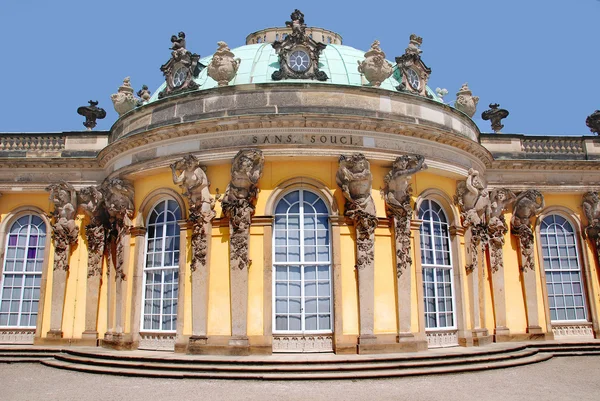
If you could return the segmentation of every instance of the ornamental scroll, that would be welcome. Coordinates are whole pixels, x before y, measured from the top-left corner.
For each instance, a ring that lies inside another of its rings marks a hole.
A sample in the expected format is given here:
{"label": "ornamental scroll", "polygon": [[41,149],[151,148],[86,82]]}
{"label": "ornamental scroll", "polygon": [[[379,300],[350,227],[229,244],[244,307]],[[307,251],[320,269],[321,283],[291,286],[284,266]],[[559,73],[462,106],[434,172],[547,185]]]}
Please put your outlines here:
{"label": "ornamental scroll", "polygon": [[410,223],[413,210],[410,200],[412,195],[411,176],[417,172],[428,167],[424,163],[424,157],[420,155],[413,156],[405,155],[397,158],[392,165],[392,169],[384,178],[385,188],[381,191],[386,203],[388,217],[392,218],[394,223],[395,241],[397,277],[401,276],[405,270],[412,265],[410,235]]}
{"label": "ornamental scroll", "polygon": [[511,221],[511,232],[519,238],[519,243],[521,258],[521,270],[525,271],[529,270],[533,271],[535,269],[534,250],[534,237],[532,227],[532,219],[536,217],[545,206],[543,195],[537,190],[531,189],[518,194],[513,207],[513,215]]}
{"label": "ornamental scroll", "polygon": [[221,201],[223,213],[229,219],[230,233],[230,259],[231,269],[245,270],[250,262],[248,257],[249,247],[249,231],[252,217],[255,210],[254,204],[259,190],[257,184],[262,174],[264,163],[264,157],[261,150],[256,149],[243,149],[238,152],[233,161],[231,171],[231,180]]}
{"label": "ornamental scroll", "polygon": [[211,223],[216,214],[214,210],[215,200],[210,194],[209,189],[210,183],[205,173],[206,167],[200,165],[199,161],[191,154],[186,156],[181,160],[170,165],[172,173],[173,182],[182,188],[189,201],[189,214],[188,221],[192,226],[192,256],[191,271],[194,272],[201,266],[205,266],[208,249],[208,242],[207,238]]}
{"label": "ornamental scroll", "polygon": [[363,154],[358,153],[347,157],[343,155],[339,157],[339,167],[336,177],[336,181],[342,190],[343,194],[346,199],[345,208],[345,215],[355,222],[356,234],[357,259],[356,268],[360,270],[368,266],[372,268],[374,257],[374,233],[378,223],[374,202],[371,195],[372,183],[372,176],[370,170],[370,165]]}
{"label": "ornamental scroll", "polygon": [[77,198],[76,191],[73,186],[65,182],[61,182],[56,184],[52,184],[45,189],[50,192],[50,199],[54,205],[54,209],[50,216],[52,220],[51,226],[55,249],[54,266],[54,270],[58,270],[69,271],[69,266],[68,260],[69,256],[70,246],[77,243],[78,239],[79,229],[76,225],[75,220],[77,205]]}

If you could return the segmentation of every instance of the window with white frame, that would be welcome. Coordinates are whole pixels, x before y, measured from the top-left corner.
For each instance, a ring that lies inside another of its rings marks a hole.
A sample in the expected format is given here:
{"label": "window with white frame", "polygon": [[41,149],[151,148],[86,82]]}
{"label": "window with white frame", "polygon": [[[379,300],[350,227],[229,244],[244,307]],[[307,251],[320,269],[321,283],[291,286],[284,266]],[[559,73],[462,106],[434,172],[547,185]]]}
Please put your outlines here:
{"label": "window with white frame", "polygon": [[450,246],[449,226],[447,217],[441,206],[435,201],[427,199],[422,202],[419,211],[419,218],[423,221],[420,228],[421,250],[421,258],[423,278],[425,317],[425,325],[427,329],[455,329],[453,278],[452,264]]}
{"label": "window with white frame", "polygon": [[566,321],[587,321],[586,306],[575,234],[573,227],[565,218],[559,215],[549,215],[542,220],[540,231],[543,263],[545,272],[551,321],[555,322]]}
{"label": "window with white frame", "polygon": [[274,333],[291,332],[332,332],[331,254],[329,220],[329,213],[325,202],[317,195],[309,191],[301,189],[288,193],[278,201],[275,212],[273,273]]}
{"label": "window with white frame", "polygon": [[179,251],[179,226],[178,222],[181,218],[181,213],[178,203],[173,200],[161,200],[152,210],[149,216],[147,225],[146,252],[146,261],[144,271],[144,282],[142,331],[176,331],[178,299]]}
{"label": "window with white frame", "polygon": [[32,328],[36,326],[38,313],[38,308],[46,238],[46,225],[40,217],[35,215],[25,215],[16,220],[12,225],[7,236],[1,286],[0,311],[0,327],[25,327]]}

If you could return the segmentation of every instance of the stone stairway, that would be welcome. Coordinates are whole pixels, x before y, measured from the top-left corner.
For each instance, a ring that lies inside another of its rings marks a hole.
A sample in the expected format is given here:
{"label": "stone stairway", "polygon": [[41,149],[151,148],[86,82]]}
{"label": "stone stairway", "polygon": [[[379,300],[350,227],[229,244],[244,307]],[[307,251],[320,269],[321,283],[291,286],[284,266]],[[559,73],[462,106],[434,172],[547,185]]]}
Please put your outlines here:
{"label": "stone stairway", "polygon": [[530,345],[530,347],[534,347],[541,352],[550,353],[556,357],[579,356],[600,356],[600,342],[596,341],[568,342],[558,342],[554,342],[542,343]]}
{"label": "stone stairway", "polygon": [[44,360],[52,359],[61,352],[61,348],[53,349],[46,347],[35,347],[26,345],[24,346],[4,346],[0,347],[0,363],[38,363]]}

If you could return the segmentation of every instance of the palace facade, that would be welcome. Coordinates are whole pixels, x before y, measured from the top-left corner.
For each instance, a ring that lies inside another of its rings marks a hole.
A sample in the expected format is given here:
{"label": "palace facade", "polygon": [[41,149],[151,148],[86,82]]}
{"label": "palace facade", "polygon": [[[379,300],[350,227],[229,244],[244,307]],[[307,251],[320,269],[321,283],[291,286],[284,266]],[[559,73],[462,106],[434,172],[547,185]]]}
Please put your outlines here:
{"label": "palace facade", "polygon": [[[303,14],[296,10],[284,27],[261,30],[247,36],[246,45],[231,50],[223,41],[212,56],[201,58],[186,47],[184,32],[172,37],[172,57],[161,67],[166,82],[152,94],[146,86],[136,95],[127,78],[112,99],[120,116],[108,132],[90,130],[105,113],[94,101],[77,111],[86,117],[87,131],[39,134],[0,134],[0,245],[1,253],[0,343],[98,345],[119,349],[150,349],[203,354],[236,354],[292,352],[370,353],[425,350],[443,346],[483,346],[495,342],[567,338],[590,339],[599,337],[600,278],[597,267],[600,230],[600,142],[597,137],[534,137],[499,133],[507,112],[494,105],[484,113],[496,133],[482,134],[472,119],[478,102],[465,83],[452,107],[426,85],[431,69],[422,61],[421,38],[411,34],[406,52],[389,62],[377,41],[366,53],[342,44],[342,36],[325,29],[306,27]],[[598,111],[588,118],[588,125],[598,133]]]}

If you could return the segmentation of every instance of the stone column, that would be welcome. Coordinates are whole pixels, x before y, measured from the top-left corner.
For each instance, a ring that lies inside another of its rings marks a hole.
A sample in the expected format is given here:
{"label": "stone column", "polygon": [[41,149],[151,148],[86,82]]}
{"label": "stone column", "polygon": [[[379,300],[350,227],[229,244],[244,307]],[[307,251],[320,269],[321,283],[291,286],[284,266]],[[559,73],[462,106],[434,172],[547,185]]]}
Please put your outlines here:
{"label": "stone column", "polygon": [[[179,243],[178,283],[178,294],[176,324],[176,329],[175,352],[183,352],[187,349],[188,343],[188,339],[184,338],[183,332],[185,319],[184,318],[185,293],[185,289],[188,282],[188,277],[186,273],[187,257],[187,232],[188,222],[181,219],[178,223],[180,228]],[[192,288],[192,296],[193,294],[193,286]]]}
{"label": "stone column", "polygon": [[89,224],[86,228],[86,233],[88,245],[88,261],[87,280],[86,303],[85,330],[82,334],[82,339],[87,340],[95,344],[98,337],[97,326],[99,294],[102,274],[103,257],[104,252],[105,231],[103,225],[97,225]]}
{"label": "stone column", "polygon": [[526,301],[527,323],[528,321],[527,332],[531,335],[538,336],[544,334],[539,322],[538,305],[538,300],[534,251],[534,236],[532,228],[533,220],[541,211],[544,207],[544,199],[542,194],[538,190],[531,189],[520,193],[515,200],[511,222],[511,231],[519,240],[519,251],[521,274]]}
{"label": "stone column", "polygon": [[330,216],[331,230],[332,264],[333,294],[333,307],[334,321],[333,325],[334,335],[334,339],[333,346],[336,353],[344,352],[345,348],[349,348],[349,344],[344,344],[343,335],[343,323],[342,319],[343,313],[342,290],[341,254],[340,233],[340,225],[343,224],[343,217],[335,215],[336,216]]}
{"label": "stone column", "polygon": [[116,292],[115,301],[116,305],[115,314],[115,333],[121,335],[124,333],[125,325],[126,306],[127,286],[126,280],[128,274],[131,236],[129,231],[131,227],[125,222],[119,233],[119,237],[117,240],[117,257],[115,277],[116,281]]}
{"label": "stone column", "polygon": [[230,271],[231,321],[231,338],[229,342],[230,352],[237,354],[249,354],[249,343],[247,335],[248,281],[248,269],[250,265],[249,252],[249,234],[251,221],[255,208],[254,204],[258,191],[257,183],[260,178],[264,164],[264,157],[259,149],[243,149],[238,152],[233,161],[231,171],[231,180],[226,190],[222,203],[223,214],[229,219],[229,240]]}
{"label": "stone column", "polygon": [[61,339],[63,334],[62,329],[62,324],[65,294],[66,284],[69,268],[69,261],[71,246],[76,244],[78,240],[79,228],[76,226],[75,219],[77,204],[77,197],[75,189],[69,184],[65,182],[50,185],[46,190],[50,192],[50,199],[54,204],[54,209],[51,215],[52,219],[51,226],[55,252],[54,257],[53,279],[52,284],[52,301],[51,306],[50,329],[47,334],[48,339]]}
{"label": "stone column", "polygon": [[143,278],[145,262],[145,248],[146,246],[145,237],[147,230],[143,225],[143,219],[139,217],[136,221],[137,225],[130,230],[130,235],[134,237],[134,245],[135,249],[133,265],[133,270],[130,274],[132,281],[131,319],[131,329],[132,347],[136,349],[139,344],[142,309]]}
{"label": "stone column", "polygon": [[345,208],[345,216],[349,218],[354,222],[356,247],[356,269],[358,273],[358,287],[360,332],[358,340],[358,351],[366,351],[370,345],[375,344],[377,340],[374,334],[374,248],[375,230],[378,224],[374,203],[371,195],[372,185],[372,176],[370,172],[370,164],[362,154],[358,153],[347,157],[343,155],[339,157],[339,167],[336,176],[336,182],[341,189],[346,199]]}

